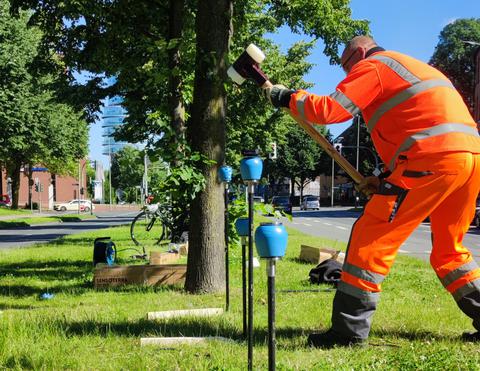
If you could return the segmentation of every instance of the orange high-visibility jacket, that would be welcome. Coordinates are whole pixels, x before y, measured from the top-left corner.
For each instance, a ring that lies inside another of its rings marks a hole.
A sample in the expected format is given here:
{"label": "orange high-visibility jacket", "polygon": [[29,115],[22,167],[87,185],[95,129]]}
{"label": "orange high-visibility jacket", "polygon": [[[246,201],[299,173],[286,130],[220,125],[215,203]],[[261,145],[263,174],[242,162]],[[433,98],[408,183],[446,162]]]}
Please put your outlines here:
{"label": "orange high-visibility jacket", "polygon": [[361,112],[365,120],[375,146],[384,163],[392,170],[400,154],[412,158],[435,152],[464,151],[480,154],[480,139],[476,125],[462,98],[447,78],[441,72],[425,63],[403,54],[391,51],[380,51],[357,63],[346,77],[336,88],[336,92],[328,96],[319,96],[300,90],[292,94],[290,101],[290,110],[311,123],[325,124],[342,122]]}

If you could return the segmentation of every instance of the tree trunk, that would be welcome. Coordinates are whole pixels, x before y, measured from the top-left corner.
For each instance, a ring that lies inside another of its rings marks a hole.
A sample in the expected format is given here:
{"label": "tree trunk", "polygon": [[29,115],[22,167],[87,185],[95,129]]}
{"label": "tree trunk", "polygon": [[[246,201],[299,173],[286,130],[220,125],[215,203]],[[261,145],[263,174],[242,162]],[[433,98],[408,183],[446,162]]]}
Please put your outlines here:
{"label": "tree trunk", "polygon": [[3,179],[4,181],[3,174],[3,167],[1,162],[0,164],[0,197],[3,193]]}
{"label": "tree trunk", "polygon": [[185,130],[185,111],[182,98],[182,81],[180,73],[180,46],[182,37],[184,10],[184,0],[169,0],[170,13],[169,20],[169,43],[172,43],[168,51],[168,60],[170,72],[169,79],[169,109],[171,116],[171,123],[175,130],[177,141],[182,141]]}
{"label": "tree trunk", "polygon": [[300,179],[300,201],[301,203],[303,199],[303,195],[305,184],[305,180],[302,176]]}
{"label": "tree trunk", "polygon": [[32,205],[32,188],[31,184],[33,176],[32,165],[29,165],[28,168],[29,169],[27,174],[28,176],[28,204],[30,208]]}
{"label": "tree trunk", "polygon": [[[168,56],[168,63],[170,72],[169,79],[169,97],[168,101],[171,124],[175,131],[175,135],[172,139],[173,144],[177,148],[171,166],[176,167],[182,166],[181,161],[183,157],[185,133],[185,110],[182,97],[182,80],[180,72],[180,48],[182,37],[184,13],[184,0],[169,0],[169,30],[168,39],[169,43]],[[174,223],[172,227],[172,242],[179,242],[183,231],[188,230],[189,212],[184,207],[173,207],[174,213],[173,217]],[[177,204],[184,205],[185,200],[172,200],[172,204]]]}
{"label": "tree trunk", "polygon": [[200,192],[192,203],[191,212],[187,273],[185,286],[186,290],[193,293],[214,292],[223,289],[225,284],[224,249],[224,220],[223,185],[217,181],[217,168],[223,164],[225,152],[225,130],[226,96],[223,84],[226,78],[226,64],[231,30],[232,2],[228,0],[204,0],[198,2],[198,9],[196,19],[196,33],[197,37],[196,54],[196,63],[191,124],[193,150],[201,152],[209,159],[216,161],[216,165],[204,165],[202,171],[206,179],[206,189]]}
{"label": "tree trunk", "polygon": [[6,168],[7,172],[7,177],[11,178],[12,201],[11,199],[12,204],[11,209],[18,209],[20,181],[21,169],[22,164],[19,162],[13,162],[7,164]]}

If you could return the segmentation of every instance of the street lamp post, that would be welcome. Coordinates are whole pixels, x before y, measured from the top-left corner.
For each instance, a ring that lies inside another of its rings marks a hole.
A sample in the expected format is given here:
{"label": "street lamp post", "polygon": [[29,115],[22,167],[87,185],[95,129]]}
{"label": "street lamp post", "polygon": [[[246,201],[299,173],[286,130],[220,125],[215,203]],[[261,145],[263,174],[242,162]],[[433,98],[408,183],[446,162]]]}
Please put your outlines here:
{"label": "street lamp post", "polygon": [[109,207],[111,211],[112,209],[112,184],[111,180],[112,166],[112,160],[111,143],[111,139],[109,135],[109,142],[108,140],[109,146],[109,160],[110,164],[109,175]]}

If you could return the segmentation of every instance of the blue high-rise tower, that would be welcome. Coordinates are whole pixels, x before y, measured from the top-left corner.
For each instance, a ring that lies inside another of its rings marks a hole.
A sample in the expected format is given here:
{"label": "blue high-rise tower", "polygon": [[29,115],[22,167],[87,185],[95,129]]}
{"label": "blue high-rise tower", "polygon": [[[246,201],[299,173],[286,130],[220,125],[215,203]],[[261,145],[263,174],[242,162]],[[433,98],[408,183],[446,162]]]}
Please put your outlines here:
{"label": "blue high-rise tower", "polygon": [[103,107],[102,112],[103,146],[103,154],[108,156],[117,152],[128,144],[125,142],[117,142],[113,137],[115,130],[123,124],[124,120],[127,115],[127,111],[121,106],[123,99],[117,96],[111,98],[107,98]]}

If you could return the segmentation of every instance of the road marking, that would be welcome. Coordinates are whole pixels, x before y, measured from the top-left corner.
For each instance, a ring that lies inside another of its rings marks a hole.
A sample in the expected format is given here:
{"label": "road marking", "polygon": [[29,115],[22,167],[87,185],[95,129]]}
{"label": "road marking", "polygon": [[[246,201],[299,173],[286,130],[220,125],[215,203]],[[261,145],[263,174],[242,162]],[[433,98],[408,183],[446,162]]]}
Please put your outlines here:
{"label": "road marking", "polygon": [[307,223],[303,223],[303,225],[310,227],[313,225]]}
{"label": "road marking", "polygon": [[310,221],[313,219],[311,218],[305,218],[305,220]]}
{"label": "road marking", "polygon": [[399,253],[408,253],[408,251],[402,250],[400,248]]}
{"label": "road marking", "polygon": [[430,254],[431,252],[431,250],[424,250],[423,253],[427,253]]}
{"label": "road marking", "polygon": [[334,226],[337,228],[343,230],[348,230],[348,228],[340,226]]}
{"label": "road marking", "polygon": [[332,226],[333,225],[329,223],[325,223],[325,221],[323,224],[328,226]]}
{"label": "road marking", "polygon": [[314,220],[314,222],[318,223],[322,223],[321,222],[320,220]]}
{"label": "road marking", "polygon": [[292,222],[292,224],[296,225],[300,225],[301,223],[296,222]]}

